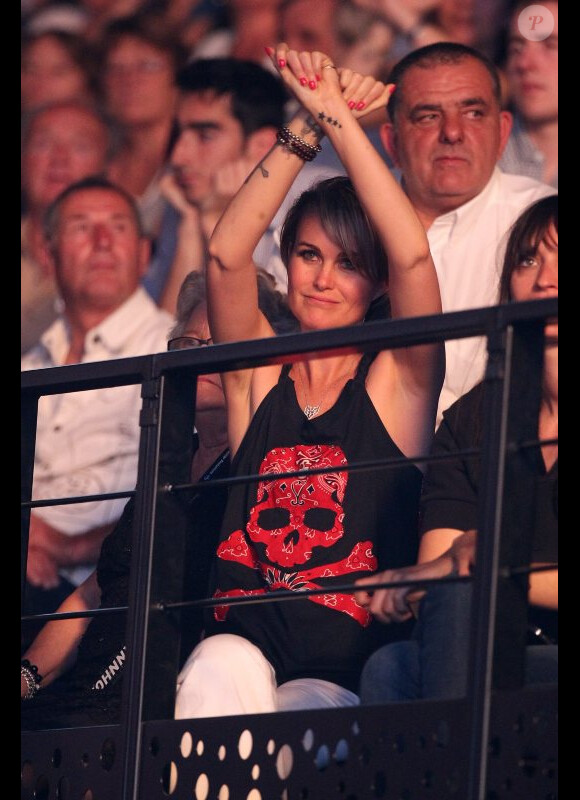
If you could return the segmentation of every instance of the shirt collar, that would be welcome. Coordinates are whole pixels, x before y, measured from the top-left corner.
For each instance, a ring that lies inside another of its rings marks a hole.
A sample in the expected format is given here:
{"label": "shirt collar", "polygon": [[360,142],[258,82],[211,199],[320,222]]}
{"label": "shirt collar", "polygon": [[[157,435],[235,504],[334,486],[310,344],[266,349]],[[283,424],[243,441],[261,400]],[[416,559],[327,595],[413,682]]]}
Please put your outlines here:
{"label": "shirt collar", "polygon": [[[135,291],[127,300],[99,324],[86,333],[84,347],[85,357],[89,356],[97,347],[102,354],[104,349],[110,358],[122,357],[126,342],[137,333],[142,326],[144,317],[150,315],[151,307],[156,307],[144,288],[140,286]],[[54,363],[63,364],[70,346],[70,327],[65,315],[61,315],[42,336],[40,341],[49,353]]]}
{"label": "shirt collar", "polygon": [[496,165],[488,182],[481,192],[473,198],[455,209],[439,216],[434,220],[429,230],[440,227],[464,228],[475,224],[479,217],[483,208],[487,207],[492,197],[498,190],[498,184],[500,180],[501,173],[500,169]]}

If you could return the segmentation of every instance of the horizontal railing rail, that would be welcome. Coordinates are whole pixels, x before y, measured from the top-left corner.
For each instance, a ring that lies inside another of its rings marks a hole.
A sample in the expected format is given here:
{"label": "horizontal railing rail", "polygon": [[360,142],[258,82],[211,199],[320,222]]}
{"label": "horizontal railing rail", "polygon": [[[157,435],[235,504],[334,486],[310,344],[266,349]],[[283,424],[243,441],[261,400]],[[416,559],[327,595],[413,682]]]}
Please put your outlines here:
{"label": "horizontal railing rail", "polygon": [[[181,605],[174,562],[185,535],[185,523],[175,495],[198,486],[188,483],[190,456],[184,435],[195,423],[193,400],[197,375],[299,360],[302,354],[314,352],[328,355],[346,348],[372,351],[481,335],[488,339],[488,365],[486,373],[486,429],[482,452],[481,542],[475,579],[473,639],[471,645],[473,679],[469,694],[471,712],[466,799],[481,800],[485,797],[489,720],[494,670],[500,675],[507,651],[522,644],[502,638],[495,611],[499,595],[513,579],[509,531],[504,530],[502,498],[513,478],[509,459],[534,443],[537,433],[520,407],[539,393],[544,319],[558,315],[557,299],[549,299],[424,317],[370,322],[364,325],[198,348],[109,361],[21,372],[22,412],[22,588],[24,583],[30,508],[59,503],[59,499],[31,501],[37,403],[40,396],[134,384],[142,384],[141,435],[136,490],[108,495],[134,497],[135,509],[127,622],[129,659],[123,686],[122,735],[119,800],[142,800],[146,788],[140,785],[143,758],[141,730],[146,721],[172,719],[177,640],[169,618]],[[397,468],[397,458],[390,464],[371,462],[349,465],[349,469]],[[522,688],[521,663],[507,681],[509,687]],[[257,480],[258,476],[244,476],[223,483]],[[163,526],[172,525],[173,539],[166,537]],[[526,563],[515,565],[525,575]],[[514,397],[520,397],[516,414]],[[417,463],[429,460],[418,456]],[[102,610],[118,614],[118,609]]]}

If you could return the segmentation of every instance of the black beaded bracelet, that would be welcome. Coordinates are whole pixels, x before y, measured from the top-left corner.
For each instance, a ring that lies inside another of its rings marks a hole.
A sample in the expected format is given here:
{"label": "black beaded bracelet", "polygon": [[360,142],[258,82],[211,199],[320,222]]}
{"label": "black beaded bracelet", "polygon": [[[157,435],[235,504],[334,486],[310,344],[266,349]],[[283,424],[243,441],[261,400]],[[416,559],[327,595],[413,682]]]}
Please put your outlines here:
{"label": "black beaded bracelet", "polygon": [[312,161],[322,149],[319,144],[313,145],[307,142],[300,137],[294,134],[286,127],[282,127],[278,133],[277,141],[285,147],[290,152],[296,155],[304,161]]}
{"label": "black beaded bracelet", "polygon": [[39,674],[37,666],[33,664],[27,659],[21,659],[21,667],[25,668],[31,672],[34,678],[36,684],[39,685],[43,679],[43,676]]}

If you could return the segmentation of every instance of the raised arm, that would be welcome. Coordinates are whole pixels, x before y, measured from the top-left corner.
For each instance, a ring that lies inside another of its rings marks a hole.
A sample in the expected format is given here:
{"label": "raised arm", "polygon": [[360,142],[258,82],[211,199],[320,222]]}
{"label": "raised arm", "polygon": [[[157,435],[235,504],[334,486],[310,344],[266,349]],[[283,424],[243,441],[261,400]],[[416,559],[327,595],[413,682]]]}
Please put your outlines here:
{"label": "raised arm", "polygon": [[437,279],[424,229],[412,205],[384,161],[366,135],[357,119],[377,108],[384,108],[394,88],[370,76],[364,76],[347,69],[337,70],[327,56],[321,52],[306,53],[289,50],[282,44],[277,47],[274,60],[288,62],[279,71],[290,90],[294,93],[324,134],[328,136],[356,190],[357,195],[378,233],[389,259],[389,285],[393,317],[438,313],[441,309]]}

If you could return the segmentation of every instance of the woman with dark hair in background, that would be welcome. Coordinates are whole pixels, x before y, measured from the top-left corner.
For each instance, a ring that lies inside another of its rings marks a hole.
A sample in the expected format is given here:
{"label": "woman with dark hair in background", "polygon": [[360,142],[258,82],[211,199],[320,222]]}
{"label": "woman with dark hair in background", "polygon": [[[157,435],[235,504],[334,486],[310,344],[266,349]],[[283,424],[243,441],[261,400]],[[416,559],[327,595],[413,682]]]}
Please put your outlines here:
{"label": "woman with dark hair in background", "polygon": [[[366,592],[363,585],[355,597],[383,623],[407,621],[422,597],[413,641],[392,643],[374,653],[366,664],[361,679],[361,702],[378,703],[415,698],[444,698],[465,695],[467,683],[467,648],[469,640],[471,585],[452,583],[430,588],[426,593],[412,586]],[[390,570],[359,582],[441,578],[453,572],[468,576],[475,561],[478,513],[479,460],[465,457],[449,458],[457,451],[481,446],[483,382],[477,385],[448,409],[434,439],[432,455],[448,457],[431,462],[427,472],[422,496],[421,533],[418,564],[401,570]],[[536,504],[532,548],[532,564],[557,564],[553,570],[531,572],[529,582],[529,622],[536,641],[526,649],[528,682],[557,680],[558,536],[558,444],[538,445],[534,455],[537,476],[534,497],[529,499]],[[558,297],[558,196],[548,196],[527,208],[512,227],[506,249],[500,283],[500,303]],[[538,422],[538,440],[554,440],[558,434],[558,320],[546,321],[543,372],[543,391]],[[499,608],[498,614],[509,614],[511,609]]]}

